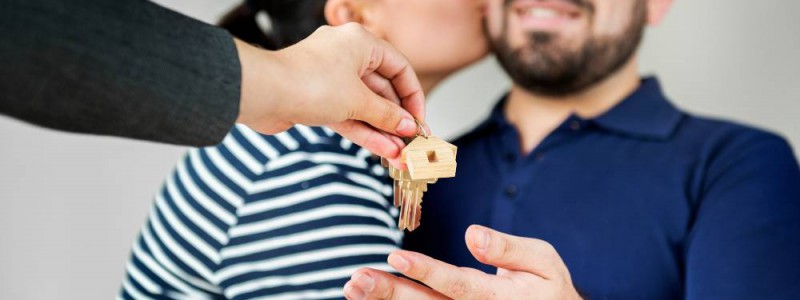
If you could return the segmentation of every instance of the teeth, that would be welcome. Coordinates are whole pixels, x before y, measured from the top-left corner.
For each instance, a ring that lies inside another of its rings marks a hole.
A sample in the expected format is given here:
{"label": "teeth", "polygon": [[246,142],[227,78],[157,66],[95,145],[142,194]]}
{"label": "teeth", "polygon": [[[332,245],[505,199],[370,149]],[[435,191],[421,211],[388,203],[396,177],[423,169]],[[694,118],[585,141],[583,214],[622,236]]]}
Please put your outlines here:
{"label": "teeth", "polygon": [[560,13],[554,10],[545,8],[532,8],[527,11],[527,15],[537,18],[554,18],[560,16]]}

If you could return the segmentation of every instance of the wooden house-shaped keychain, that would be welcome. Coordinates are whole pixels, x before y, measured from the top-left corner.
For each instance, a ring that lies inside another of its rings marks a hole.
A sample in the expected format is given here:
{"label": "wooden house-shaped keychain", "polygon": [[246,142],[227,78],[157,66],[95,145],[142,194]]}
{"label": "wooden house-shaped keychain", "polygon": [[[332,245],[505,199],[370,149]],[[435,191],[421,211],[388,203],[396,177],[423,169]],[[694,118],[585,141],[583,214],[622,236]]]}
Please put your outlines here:
{"label": "wooden house-shaped keychain", "polygon": [[420,225],[421,217],[421,205],[423,193],[427,191],[427,185],[434,183],[440,178],[451,178],[456,176],[456,146],[436,137],[428,135],[423,125],[417,122],[420,133],[402,149],[400,161],[406,165],[407,170],[401,170],[387,164],[390,172],[390,177],[394,179],[394,206],[400,207],[400,214],[398,224],[398,229],[413,231]]}
{"label": "wooden house-shaped keychain", "polygon": [[402,150],[401,161],[405,162],[408,168],[409,175],[412,180],[429,180],[441,178],[450,178],[455,176],[457,163],[456,158],[457,147],[443,140],[433,136],[419,137],[415,139]]}

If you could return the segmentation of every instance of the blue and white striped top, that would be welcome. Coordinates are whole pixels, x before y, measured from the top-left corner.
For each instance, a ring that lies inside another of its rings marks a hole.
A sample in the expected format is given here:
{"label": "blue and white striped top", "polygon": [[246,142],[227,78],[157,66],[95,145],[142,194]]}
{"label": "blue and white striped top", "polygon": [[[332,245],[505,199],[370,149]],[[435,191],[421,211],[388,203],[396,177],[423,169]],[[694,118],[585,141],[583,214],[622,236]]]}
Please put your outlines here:
{"label": "blue and white striped top", "polygon": [[119,299],[171,298],[178,299],[322,299],[343,297],[342,287],[356,269],[366,266],[391,272],[385,257],[398,248],[403,235],[396,227],[397,210],[388,201],[392,191],[385,170],[370,153],[328,129],[298,125],[286,132],[272,136],[261,135],[242,125],[237,125],[219,145],[190,151],[178,164],[157,195],[148,219],[133,247]]}

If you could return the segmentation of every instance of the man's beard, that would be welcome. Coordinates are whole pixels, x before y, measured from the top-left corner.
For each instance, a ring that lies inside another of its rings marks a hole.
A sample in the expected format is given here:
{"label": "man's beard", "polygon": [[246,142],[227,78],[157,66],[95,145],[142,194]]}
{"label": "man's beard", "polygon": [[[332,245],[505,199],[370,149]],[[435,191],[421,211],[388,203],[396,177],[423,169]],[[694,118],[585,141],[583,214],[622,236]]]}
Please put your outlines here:
{"label": "man's beard", "polygon": [[620,35],[601,37],[592,36],[576,50],[557,45],[559,38],[552,33],[542,32],[530,32],[526,45],[517,49],[512,49],[508,44],[508,21],[504,22],[502,36],[490,39],[492,49],[501,65],[517,86],[534,93],[549,96],[564,96],[578,93],[599,82],[617,71],[629,61],[636,51],[641,40],[646,22],[646,1],[637,0],[634,8],[632,20]]}

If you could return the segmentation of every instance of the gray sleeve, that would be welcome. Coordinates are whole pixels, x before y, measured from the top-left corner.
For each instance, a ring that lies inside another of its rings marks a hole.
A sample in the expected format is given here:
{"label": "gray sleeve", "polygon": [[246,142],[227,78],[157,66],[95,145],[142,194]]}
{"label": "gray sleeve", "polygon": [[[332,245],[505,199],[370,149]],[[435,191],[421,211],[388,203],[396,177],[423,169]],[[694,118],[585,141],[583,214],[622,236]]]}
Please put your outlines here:
{"label": "gray sleeve", "polygon": [[133,0],[1,0],[0,5],[0,113],[45,127],[75,132],[118,136],[184,145],[203,146],[218,143],[232,127],[238,114],[241,75],[238,55],[231,35],[226,31],[179,14],[147,1]]}

